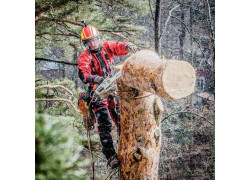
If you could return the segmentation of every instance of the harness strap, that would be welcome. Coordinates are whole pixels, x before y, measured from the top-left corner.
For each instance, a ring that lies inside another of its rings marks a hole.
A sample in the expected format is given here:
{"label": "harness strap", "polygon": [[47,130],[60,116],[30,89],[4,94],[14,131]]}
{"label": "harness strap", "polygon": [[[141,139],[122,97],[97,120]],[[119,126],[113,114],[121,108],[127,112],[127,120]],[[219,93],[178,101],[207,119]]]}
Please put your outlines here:
{"label": "harness strap", "polygon": [[115,74],[113,66],[113,63],[111,64],[108,56],[104,48],[102,48],[104,53],[105,57],[107,60],[109,67],[109,71],[110,71],[112,76]]}
{"label": "harness strap", "polygon": [[90,49],[89,51],[90,57],[92,65],[92,70],[94,74],[96,74],[96,70],[95,69],[93,57],[91,51],[90,53]]}
{"label": "harness strap", "polygon": [[110,73],[111,71],[111,64],[108,56],[104,48],[102,48],[104,55],[107,60],[109,67]]}
{"label": "harness strap", "polygon": [[[109,66],[109,70],[112,76],[114,75],[114,68],[111,66],[113,66],[113,62],[111,65],[110,60],[104,48],[100,49],[103,50],[104,55],[107,61]],[[90,50],[89,51],[90,57],[92,65],[92,70],[94,74],[97,74],[94,64],[94,62],[92,54]],[[104,73],[104,76],[107,76],[107,73],[105,73],[107,68],[105,63],[103,63],[105,66],[106,67],[102,66],[102,64],[100,61],[102,69]],[[101,61],[100,59],[97,60]],[[101,51],[100,52],[101,54]]]}

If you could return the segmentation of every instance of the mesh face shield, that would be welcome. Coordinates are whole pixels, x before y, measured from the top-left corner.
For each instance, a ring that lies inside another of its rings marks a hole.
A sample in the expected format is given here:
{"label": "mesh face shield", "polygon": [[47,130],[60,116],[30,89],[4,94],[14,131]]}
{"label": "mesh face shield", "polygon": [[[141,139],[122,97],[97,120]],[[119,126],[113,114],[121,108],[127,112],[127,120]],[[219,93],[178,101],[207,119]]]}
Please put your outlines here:
{"label": "mesh face shield", "polygon": [[93,41],[99,40],[100,42],[100,36],[96,36],[94,37],[93,37],[87,40],[82,40],[83,45],[87,45],[88,42]]}
{"label": "mesh face shield", "polygon": [[98,49],[101,45],[101,41],[99,36],[95,36],[97,37],[94,37],[90,39],[83,41],[82,41],[84,46],[89,49],[92,50]]}

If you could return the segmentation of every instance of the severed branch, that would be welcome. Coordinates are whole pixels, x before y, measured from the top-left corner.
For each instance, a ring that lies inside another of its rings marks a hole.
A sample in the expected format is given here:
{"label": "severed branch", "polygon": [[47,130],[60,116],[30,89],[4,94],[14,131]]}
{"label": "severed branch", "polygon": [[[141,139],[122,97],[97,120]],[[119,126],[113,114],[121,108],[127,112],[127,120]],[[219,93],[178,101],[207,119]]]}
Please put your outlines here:
{"label": "severed branch", "polygon": [[49,88],[47,89],[56,88],[60,88],[67,92],[72,96],[73,96],[73,93],[67,88],[61,85],[44,85],[42,86],[36,87],[35,90],[41,89],[44,88]]}
{"label": "severed branch", "polygon": [[80,111],[76,109],[76,108],[72,102],[70,100],[66,99],[51,99],[42,98],[38,99],[35,99],[35,101],[55,101],[66,102],[70,104],[73,108],[76,113],[80,113]]}

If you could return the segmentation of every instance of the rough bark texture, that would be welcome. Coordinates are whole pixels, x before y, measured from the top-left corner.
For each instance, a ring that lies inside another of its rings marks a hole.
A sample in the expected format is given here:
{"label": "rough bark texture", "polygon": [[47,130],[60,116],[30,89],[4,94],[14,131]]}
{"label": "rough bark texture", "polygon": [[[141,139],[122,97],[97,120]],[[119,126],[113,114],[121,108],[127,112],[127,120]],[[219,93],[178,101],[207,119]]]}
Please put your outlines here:
{"label": "rough bark texture", "polygon": [[118,85],[120,99],[121,125],[121,134],[119,140],[119,158],[121,163],[120,168],[120,180],[129,180],[133,179],[144,180],[158,180],[158,170],[160,153],[161,139],[161,120],[163,109],[163,105],[158,95],[164,98],[171,99],[177,99],[185,97],[193,92],[195,77],[193,68],[187,63],[183,61],[176,61],[172,60],[166,61],[161,60],[155,52],[147,50],[143,50],[134,54],[127,59],[122,67],[122,77],[117,81]]}
{"label": "rough bark texture", "polygon": [[169,60],[161,60],[158,55],[154,52],[149,50],[143,50],[134,54],[127,59],[124,64],[122,70],[122,81],[128,86],[143,91],[154,93],[163,98],[168,99],[172,99],[174,100],[183,98],[189,95],[194,92],[195,82],[195,71],[193,67],[189,63],[185,61]]}
{"label": "rough bark texture", "polygon": [[163,110],[163,106],[161,100],[157,96],[147,92],[137,91],[133,91],[120,80],[119,83],[119,87],[120,93],[121,127],[121,133],[119,143],[119,158],[121,162],[120,171],[120,180],[143,179],[155,180],[158,179],[158,170],[160,150],[161,140],[161,127],[160,123]]}

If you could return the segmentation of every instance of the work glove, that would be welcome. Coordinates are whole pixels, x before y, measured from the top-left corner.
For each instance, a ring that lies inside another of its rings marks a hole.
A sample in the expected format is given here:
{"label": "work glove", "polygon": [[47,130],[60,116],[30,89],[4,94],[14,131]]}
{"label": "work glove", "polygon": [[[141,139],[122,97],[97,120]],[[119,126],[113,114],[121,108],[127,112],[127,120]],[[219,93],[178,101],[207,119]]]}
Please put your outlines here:
{"label": "work glove", "polygon": [[101,84],[101,83],[104,79],[104,78],[97,75],[89,75],[87,78],[87,82],[89,82],[97,84]]}
{"label": "work glove", "polygon": [[126,50],[130,51],[128,52],[133,52],[134,53],[140,49],[135,45],[133,44],[128,43],[130,44],[128,44],[125,46]]}
{"label": "work glove", "polygon": [[103,77],[97,76],[93,79],[93,83],[97,84],[101,84],[104,79]]}

